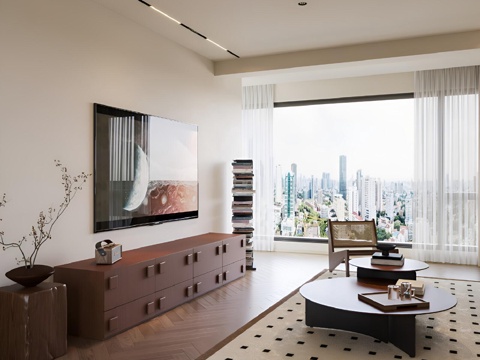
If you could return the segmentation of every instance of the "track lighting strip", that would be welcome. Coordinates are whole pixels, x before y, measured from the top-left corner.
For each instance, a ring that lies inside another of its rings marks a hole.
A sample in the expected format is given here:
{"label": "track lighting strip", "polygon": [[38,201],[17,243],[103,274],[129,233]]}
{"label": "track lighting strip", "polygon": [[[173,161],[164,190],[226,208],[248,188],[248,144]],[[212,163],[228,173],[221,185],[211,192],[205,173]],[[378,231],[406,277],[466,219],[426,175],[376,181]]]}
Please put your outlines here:
{"label": "track lighting strip", "polygon": [[207,38],[207,37],[185,24],[184,24],[158,9],[146,2],[142,0],[138,0],[138,1],[147,6],[153,10],[173,21],[179,25],[189,30],[200,37],[216,46],[221,49],[236,57],[236,58],[240,58],[240,56],[225,48],[220,45],[212,40]]}

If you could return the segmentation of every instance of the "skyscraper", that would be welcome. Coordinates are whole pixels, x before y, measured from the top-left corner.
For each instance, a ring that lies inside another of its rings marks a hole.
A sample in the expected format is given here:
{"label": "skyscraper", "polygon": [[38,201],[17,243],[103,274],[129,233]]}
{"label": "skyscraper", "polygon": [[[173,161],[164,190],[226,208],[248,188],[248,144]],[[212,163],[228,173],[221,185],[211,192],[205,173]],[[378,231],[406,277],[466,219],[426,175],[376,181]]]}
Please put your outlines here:
{"label": "skyscraper", "polygon": [[298,182],[297,171],[297,164],[293,163],[291,165],[291,172],[293,175],[294,180],[293,185],[293,203],[295,206],[297,199],[297,190],[298,192],[297,186]]}
{"label": "skyscraper", "polygon": [[376,208],[375,204],[376,196],[376,182],[374,178],[368,176],[363,179],[362,198],[362,216],[364,220],[369,220],[376,219]]}
{"label": "skyscraper", "polygon": [[348,199],[347,198],[347,180],[346,161],[346,157],[345,155],[341,155],[339,159],[340,160],[339,169],[339,192],[343,197],[344,200]]}
{"label": "skyscraper", "polygon": [[321,185],[321,189],[323,190],[327,190],[330,189],[331,185],[330,177],[330,173],[325,173],[325,171],[322,175]]}
{"label": "skyscraper", "polygon": [[284,206],[284,210],[285,218],[294,218],[295,212],[295,200],[296,196],[294,196],[294,192],[295,176],[290,172],[289,171],[285,177],[285,181]]}

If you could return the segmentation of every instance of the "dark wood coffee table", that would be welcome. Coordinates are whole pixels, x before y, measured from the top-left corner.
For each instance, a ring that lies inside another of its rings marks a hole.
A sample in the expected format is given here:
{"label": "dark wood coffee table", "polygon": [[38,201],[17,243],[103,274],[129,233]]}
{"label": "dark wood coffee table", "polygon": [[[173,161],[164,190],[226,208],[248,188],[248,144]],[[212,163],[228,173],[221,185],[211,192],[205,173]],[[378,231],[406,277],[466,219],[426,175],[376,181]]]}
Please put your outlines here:
{"label": "dark wood coffee table", "polygon": [[319,280],[305,284],[300,289],[300,293],[306,300],[306,309],[305,322],[307,326],[337,329],[356,332],[371,336],[385,342],[389,342],[413,357],[416,351],[415,338],[415,319],[416,315],[426,314],[445,311],[457,305],[457,298],[446,291],[426,283],[425,294],[422,299],[430,303],[429,308],[415,309],[405,309],[398,311],[384,312],[371,305],[358,300],[358,294],[379,291],[386,291],[386,287],[362,282],[354,277],[339,278]]}
{"label": "dark wood coffee table", "polygon": [[426,263],[421,261],[406,258],[403,266],[377,265],[371,265],[371,257],[363,257],[361,258],[354,258],[349,261],[350,265],[357,267],[357,277],[364,279],[368,278],[373,279],[378,279],[391,280],[395,281],[399,279],[403,279],[416,280],[416,272],[422,270],[426,269],[430,266]]}

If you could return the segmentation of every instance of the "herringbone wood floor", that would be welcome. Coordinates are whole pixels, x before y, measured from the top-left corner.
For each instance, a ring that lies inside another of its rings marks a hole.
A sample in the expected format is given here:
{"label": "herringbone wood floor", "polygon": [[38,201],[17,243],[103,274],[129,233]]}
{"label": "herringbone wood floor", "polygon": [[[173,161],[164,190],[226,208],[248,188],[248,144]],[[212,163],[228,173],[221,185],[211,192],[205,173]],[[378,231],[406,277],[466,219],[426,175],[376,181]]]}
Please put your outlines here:
{"label": "herringbone wood floor", "polygon": [[[256,252],[255,257],[256,271],[248,271],[245,277],[203,296],[105,341],[96,341],[73,337],[68,337],[68,353],[59,359],[90,359],[97,360],[111,359],[120,360],[145,359],[166,360],[195,359],[207,351],[229,335],[327,267],[328,260],[325,255]],[[475,267],[467,267],[434,264],[421,275],[480,280],[480,271]]]}

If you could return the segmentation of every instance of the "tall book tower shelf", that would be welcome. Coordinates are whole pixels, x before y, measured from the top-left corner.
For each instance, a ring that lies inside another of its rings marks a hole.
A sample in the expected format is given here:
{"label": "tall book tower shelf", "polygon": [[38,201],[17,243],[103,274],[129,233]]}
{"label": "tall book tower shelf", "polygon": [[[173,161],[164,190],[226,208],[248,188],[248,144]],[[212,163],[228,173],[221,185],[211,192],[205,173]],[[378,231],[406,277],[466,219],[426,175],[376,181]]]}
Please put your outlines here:
{"label": "tall book tower shelf", "polygon": [[244,234],[246,238],[246,268],[249,270],[255,270],[254,264],[253,247],[253,236],[254,228],[252,223],[253,221],[253,199],[255,191],[253,188],[253,160],[247,159],[237,159],[232,162],[233,181],[232,196],[233,194],[232,209],[232,225],[234,234]]}

